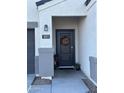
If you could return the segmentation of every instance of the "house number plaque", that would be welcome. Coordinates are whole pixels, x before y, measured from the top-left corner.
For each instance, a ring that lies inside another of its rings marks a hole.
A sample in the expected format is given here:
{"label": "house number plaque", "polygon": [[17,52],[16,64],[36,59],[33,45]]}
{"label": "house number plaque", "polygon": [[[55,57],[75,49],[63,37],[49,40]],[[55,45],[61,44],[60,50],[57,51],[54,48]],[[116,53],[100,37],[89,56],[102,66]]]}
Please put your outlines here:
{"label": "house number plaque", "polygon": [[50,39],[50,35],[42,35],[42,39]]}

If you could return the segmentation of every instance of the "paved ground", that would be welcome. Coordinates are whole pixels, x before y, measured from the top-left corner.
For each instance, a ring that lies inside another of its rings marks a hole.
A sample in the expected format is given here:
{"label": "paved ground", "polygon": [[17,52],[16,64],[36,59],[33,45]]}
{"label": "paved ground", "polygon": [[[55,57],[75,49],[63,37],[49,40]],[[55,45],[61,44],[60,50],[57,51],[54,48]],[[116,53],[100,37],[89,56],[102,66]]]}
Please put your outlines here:
{"label": "paved ground", "polygon": [[27,87],[29,90],[29,86],[30,87],[33,80],[35,76],[34,74],[28,74],[27,77]]}
{"label": "paved ground", "polygon": [[[87,93],[88,89],[81,79],[86,77],[84,75],[81,71],[69,70],[56,70],[55,72],[55,76],[52,81],[52,84],[48,85],[34,85],[30,87],[28,87],[28,93]],[[31,81],[34,77],[34,75],[28,75],[28,81]]]}

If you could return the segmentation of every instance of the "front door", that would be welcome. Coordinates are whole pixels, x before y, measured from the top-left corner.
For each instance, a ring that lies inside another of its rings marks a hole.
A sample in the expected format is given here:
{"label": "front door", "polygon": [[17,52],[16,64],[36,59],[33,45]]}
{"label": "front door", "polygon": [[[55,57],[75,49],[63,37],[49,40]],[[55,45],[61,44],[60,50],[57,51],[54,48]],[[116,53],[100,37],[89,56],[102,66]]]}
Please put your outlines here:
{"label": "front door", "polygon": [[27,29],[27,74],[34,74],[35,72],[35,35],[34,37],[35,33],[34,35],[34,29]]}
{"label": "front door", "polygon": [[58,65],[61,66],[73,66],[75,63],[75,43],[74,30],[70,29],[57,29],[56,32],[56,53],[58,57]]}

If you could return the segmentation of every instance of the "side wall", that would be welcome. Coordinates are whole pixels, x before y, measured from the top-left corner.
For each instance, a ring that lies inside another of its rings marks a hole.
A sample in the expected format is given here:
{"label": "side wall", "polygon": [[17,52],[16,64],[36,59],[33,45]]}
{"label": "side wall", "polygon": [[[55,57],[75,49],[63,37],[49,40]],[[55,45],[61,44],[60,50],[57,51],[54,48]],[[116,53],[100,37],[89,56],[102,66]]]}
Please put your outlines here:
{"label": "side wall", "polygon": [[97,56],[96,51],[97,53],[96,46],[97,48],[96,43],[97,43],[96,40],[97,35],[96,28],[96,3],[89,9],[87,17],[83,18],[80,18],[79,23],[79,43],[80,41],[79,46],[79,63],[80,61],[82,71],[84,71],[84,72],[88,77],[92,81],[95,83],[90,76],[90,64],[89,57],[91,56],[95,57]]}

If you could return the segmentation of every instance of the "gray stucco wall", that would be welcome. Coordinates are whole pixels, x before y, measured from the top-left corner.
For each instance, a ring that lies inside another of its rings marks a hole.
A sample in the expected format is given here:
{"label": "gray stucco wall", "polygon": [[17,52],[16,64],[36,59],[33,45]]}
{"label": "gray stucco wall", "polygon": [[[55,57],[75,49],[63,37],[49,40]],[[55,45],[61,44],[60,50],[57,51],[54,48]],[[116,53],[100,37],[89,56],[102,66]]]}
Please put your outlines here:
{"label": "gray stucco wall", "polygon": [[39,74],[39,56],[35,56],[35,74]]}
{"label": "gray stucco wall", "polygon": [[27,28],[33,28],[38,27],[38,22],[27,22]]}
{"label": "gray stucco wall", "polygon": [[53,55],[54,57],[53,53],[54,55],[54,49],[52,48],[39,48],[39,75],[45,77],[50,76],[54,76],[54,60]]}
{"label": "gray stucco wall", "polygon": [[97,82],[97,58],[95,57],[90,56],[89,58],[90,64],[90,75],[92,79],[96,82]]}

